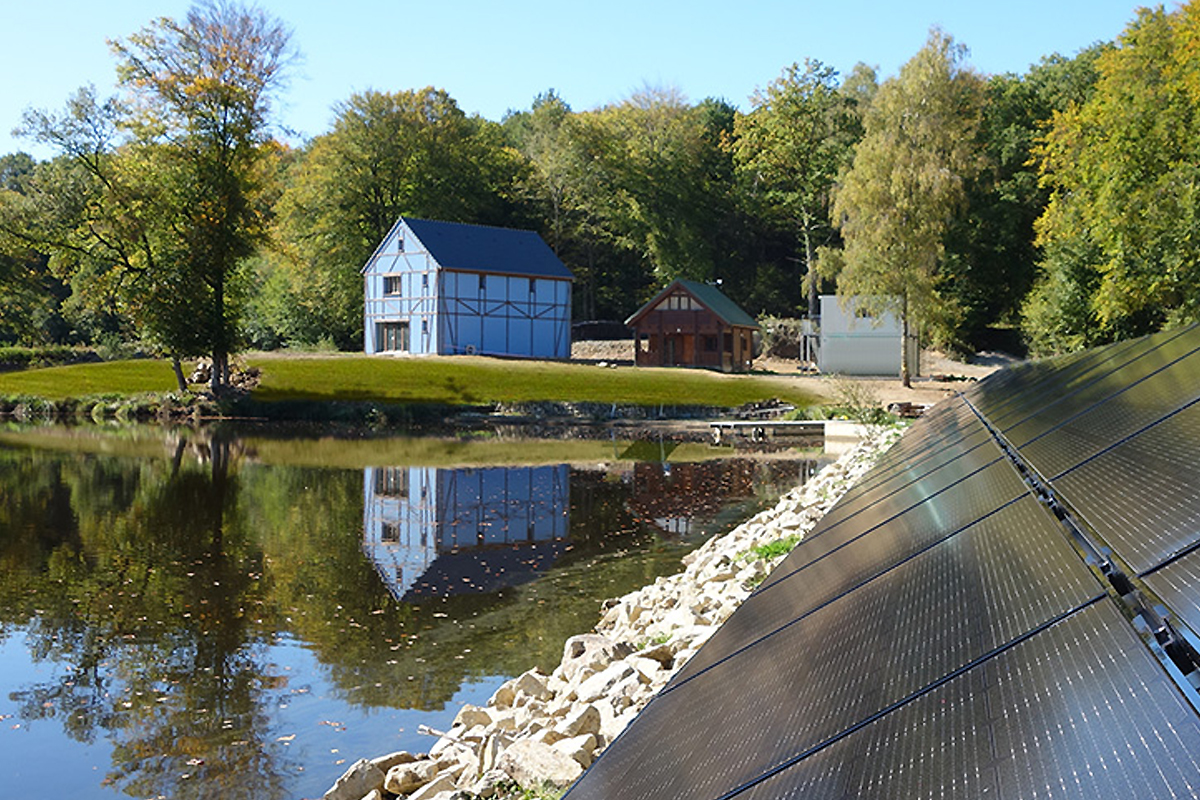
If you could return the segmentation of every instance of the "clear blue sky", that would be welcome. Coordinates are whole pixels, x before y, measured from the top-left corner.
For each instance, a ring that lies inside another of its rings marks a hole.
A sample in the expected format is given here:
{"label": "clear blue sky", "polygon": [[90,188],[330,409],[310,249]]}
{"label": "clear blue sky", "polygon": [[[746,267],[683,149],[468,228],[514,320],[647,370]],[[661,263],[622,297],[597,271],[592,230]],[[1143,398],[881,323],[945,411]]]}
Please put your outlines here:
{"label": "clear blue sky", "polygon": [[[840,0],[743,0],[672,2],[660,0],[487,0],[391,0],[261,0],[258,5],[287,22],[304,57],[282,99],[280,119],[303,139],[329,130],[335,104],[364,89],[392,91],[433,85],[447,90],[465,111],[498,121],[507,110],[528,108],[535,95],[552,87],[576,110],[586,110],[621,100],[646,84],[678,87],[691,101],[719,96],[745,109],[751,92],[778,76],[785,66],[811,56],[845,73],[859,60],[878,67],[881,79],[890,76],[922,46],[931,25],[938,25],[970,49],[970,63],[982,73],[1022,72],[1046,54],[1072,55],[1095,42],[1113,40],[1136,14],[1133,0]],[[126,37],[159,16],[182,17],[190,4],[184,0],[6,0],[0,10],[0,30],[6,31],[0,57],[0,154],[22,149],[44,158],[51,153],[9,135],[28,106],[58,110],[76,87],[93,82],[105,95],[113,90],[114,62],[105,40]]]}

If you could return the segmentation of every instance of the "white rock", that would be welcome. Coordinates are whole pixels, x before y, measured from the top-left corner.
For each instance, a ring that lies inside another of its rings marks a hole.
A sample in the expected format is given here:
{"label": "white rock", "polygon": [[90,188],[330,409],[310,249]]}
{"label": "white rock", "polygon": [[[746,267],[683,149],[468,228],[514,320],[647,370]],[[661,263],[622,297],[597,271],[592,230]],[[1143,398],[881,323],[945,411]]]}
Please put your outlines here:
{"label": "white rock", "polygon": [[560,722],[556,729],[564,738],[571,738],[583,735],[600,733],[601,713],[593,704],[585,704],[577,707]]}
{"label": "white rock", "polygon": [[544,783],[548,783],[558,788],[564,788],[574,782],[582,773],[583,769],[578,762],[548,745],[524,739],[515,743],[501,754],[497,765],[521,786],[534,786]]}
{"label": "white rock", "polygon": [[497,769],[485,771],[476,782],[471,785],[470,792],[483,800],[487,800],[495,795],[499,786],[511,780],[507,773]]}
{"label": "white rock", "polygon": [[446,800],[458,790],[455,781],[447,775],[441,775],[432,781],[426,784],[408,796],[407,800],[443,800],[440,795],[446,794]]}
{"label": "white rock", "polygon": [[515,699],[516,695],[513,685],[514,681],[508,681],[500,686],[488,701],[488,706],[496,708],[507,708],[511,707]]}
{"label": "white rock", "polygon": [[424,786],[434,778],[438,771],[437,761],[423,760],[397,765],[388,771],[383,788],[389,792],[400,795],[408,794]]}
{"label": "white rock", "polygon": [[597,634],[585,634],[569,638],[565,643],[561,666],[564,679],[569,683],[575,682],[578,673],[583,670],[601,671],[614,661],[629,654],[630,648],[626,645],[620,644],[605,636]]}
{"label": "white rock", "polygon": [[492,720],[490,715],[485,709],[469,704],[463,706],[455,717],[454,725],[463,727],[469,729],[477,725],[486,726],[490,725]]}
{"label": "white rock", "polygon": [[344,772],[330,789],[323,795],[323,800],[360,800],[371,792],[384,786],[384,772],[367,759],[360,759]]}
{"label": "white rock", "polygon": [[606,696],[610,689],[622,680],[635,673],[634,669],[622,660],[612,664],[603,671],[592,676],[579,685],[577,691],[578,701],[582,703],[590,703]]}
{"label": "white rock", "polygon": [[418,757],[406,751],[398,751],[387,755],[372,759],[371,763],[381,770],[385,775],[393,767],[401,764],[410,763],[417,761]]}
{"label": "white rock", "polygon": [[522,674],[512,683],[518,699],[523,695],[542,701],[551,699],[552,695],[547,686],[548,677],[535,669]]}
{"label": "white rock", "polygon": [[593,734],[590,733],[562,740],[551,745],[554,749],[576,761],[585,769],[591,765],[594,759],[594,755],[597,745],[597,737]]}

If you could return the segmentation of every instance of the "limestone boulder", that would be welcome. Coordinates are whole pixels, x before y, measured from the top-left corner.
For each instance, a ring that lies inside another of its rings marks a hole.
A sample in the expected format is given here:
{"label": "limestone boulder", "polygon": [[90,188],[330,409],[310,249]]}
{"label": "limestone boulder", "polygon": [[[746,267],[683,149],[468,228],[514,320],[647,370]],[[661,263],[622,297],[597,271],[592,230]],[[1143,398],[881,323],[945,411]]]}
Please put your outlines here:
{"label": "limestone boulder", "polygon": [[597,746],[597,738],[595,734],[588,733],[579,736],[561,740],[552,744],[553,749],[575,760],[582,768],[586,769],[592,764]]}
{"label": "limestone boulder", "polygon": [[601,713],[592,703],[578,706],[561,721],[556,728],[563,738],[572,738],[582,735],[599,733],[601,722]]}
{"label": "limestone boulder", "polygon": [[529,740],[522,740],[513,744],[503,752],[498,760],[498,766],[516,782],[523,786],[536,786],[543,783],[547,783],[558,788],[566,788],[582,775],[583,767],[574,759],[546,744]]}
{"label": "limestone boulder", "polygon": [[457,786],[453,778],[447,775],[440,775],[408,796],[407,800],[443,800],[443,794],[446,800],[457,792]]}
{"label": "limestone boulder", "polygon": [[621,681],[635,674],[633,667],[623,661],[619,661],[610,665],[602,671],[586,679],[577,689],[578,703],[592,703],[607,696],[611,689]]}
{"label": "limestone boulder", "polygon": [[548,687],[549,677],[534,669],[523,674],[513,681],[513,688],[516,694],[514,704],[519,703],[522,695],[542,702],[550,699],[554,696]]}
{"label": "limestone boulder", "polygon": [[343,774],[325,794],[322,800],[362,800],[363,797],[384,786],[385,776],[384,772],[367,759],[361,759],[347,769]]}
{"label": "limestone boulder", "polygon": [[632,651],[629,645],[617,642],[601,634],[585,634],[569,638],[565,644],[561,666],[564,679],[569,682],[573,681],[578,673],[584,670],[601,671],[614,661],[629,655]]}
{"label": "limestone boulder", "polygon": [[388,771],[383,787],[386,791],[399,795],[406,795],[413,792],[429,783],[438,773],[438,763],[431,760],[423,760],[397,765]]}

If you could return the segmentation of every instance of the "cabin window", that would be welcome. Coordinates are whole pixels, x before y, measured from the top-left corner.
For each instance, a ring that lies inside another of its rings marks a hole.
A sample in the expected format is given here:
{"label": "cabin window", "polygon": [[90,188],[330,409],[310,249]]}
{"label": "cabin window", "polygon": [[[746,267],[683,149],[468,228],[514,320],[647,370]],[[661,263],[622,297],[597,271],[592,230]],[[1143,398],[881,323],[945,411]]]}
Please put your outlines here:
{"label": "cabin window", "polygon": [[378,322],[376,331],[377,351],[409,351],[409,328],[407,320],[396,322]]}
{"label": "cabin window", "polygon": [[392,296],[402,294],[402,281],[401,276],[395,275],[392,275],[383,277],[383,289],[384,295]]}
{"label": "cabin window", "polygon": [[718,349],[718,337],[714,335],[707,335],[703,337],[703,344],[705,352],[716,352]]}
{"label": "cabin window", "polygon": [[689,295],[679,293],[670,295],[666,299],[664,305],[667,310],[696,310],[700,308],[699,304]]}

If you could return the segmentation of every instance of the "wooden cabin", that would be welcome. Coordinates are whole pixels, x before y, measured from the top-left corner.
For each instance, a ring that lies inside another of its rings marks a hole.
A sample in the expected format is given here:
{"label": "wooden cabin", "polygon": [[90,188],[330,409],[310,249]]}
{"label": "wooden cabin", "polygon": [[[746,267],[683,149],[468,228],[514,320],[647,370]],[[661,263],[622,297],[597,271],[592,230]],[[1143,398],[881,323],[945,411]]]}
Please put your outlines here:
{"label": "wooden cabin", "polygon": [[639,366],[678,366],[712,368],[728,372],[747,371],[750,367],[754,357],[753,333],[760,328],[754,319],[714,286],[689,280],[676,279],[628,319],[625,324],[635,330],[635,364]]}

